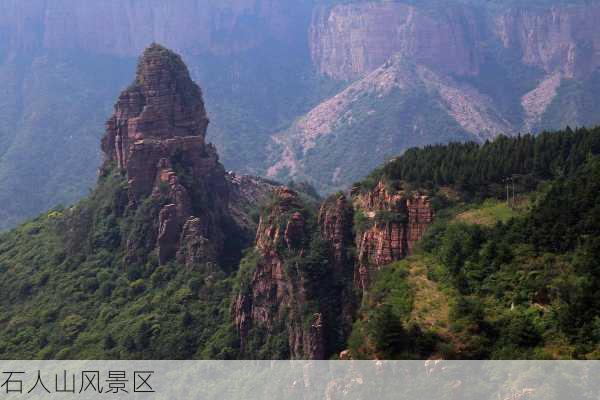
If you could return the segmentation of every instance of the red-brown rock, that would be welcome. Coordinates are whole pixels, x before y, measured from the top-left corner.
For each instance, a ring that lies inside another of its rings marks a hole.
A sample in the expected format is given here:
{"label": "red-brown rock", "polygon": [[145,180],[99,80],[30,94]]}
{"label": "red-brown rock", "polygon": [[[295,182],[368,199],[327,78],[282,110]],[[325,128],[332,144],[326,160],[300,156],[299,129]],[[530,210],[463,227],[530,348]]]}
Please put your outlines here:
{"label": "red-brown rock", "polygon": [[[383,266],[404,258],[413,253],[415,245],[422,237],[426,229],[433,220],[434,213],[430,203],[428,197],[418,194],[408,194],[402,191],[391,193],[381,181],[374,189],[366,193],[356,194],[354,198],[355,206],[369,221],[368,228],[357,234],[356,240],[358,257],[355,275],[355,285],[364,292],[369,286],[374,272]],[[392,216],[390,220],[386,220],[382,215]]]}
{"label": "red-brown rock", "polygon": [[[179,56],[161,46],[154,44],[145,51],[138,65],[136,81],[119,96],[113,115],[107,123],[107,132],[101,143],[105,161],[102,168],[105,172],[115,167],[127,177],[130,208],[136,209],[142,200],[150,196],[156,203],[163,203],[158,218],[157,248],[160,262],[165,263],[174,257],[181,248],[181,240],[185,241],[185,248],[181,249],[182,257],[193,264],[200,260],[215,259],[222,246],[223,236],[220,230],[219,221],[226,212],[228,205],[228,187],[224,169],[220,163],[214,146],[204,143],[208,121],[200,88],[191,80],[187,68]],[[199,225],[193,217],[198,218],[203,222]],[[134,247],[135,240],[129,242]]]}
{"label": "red-brown rock", "polygon": [[353,238],[352,226],[353,220],[353,211],[351,206],[344,195],[334,195],[326,200],[320,208],[319,217],[319,226],[322,237],[329,242],[332,249],[334,265],[334,269],[337,274],[344,274],[344,269],[354,260],[349,260],[348,255],[348,249],[352,246]]}
{"label": "red-brown rock", "polygon": [[311,317],[311,321],[306,321],[301,308],[307,303],[307,295],[306,281],[300,272],[298,276],[292,276],[286,269],[286,258],[289,252],[302,256],[308,238],[305,229],[306,223],[302,206],[297,194],[288,188],[282,187],[275,190],[275,201],[261,217],[257,231],[256,244],[259,260],[248,284],[237,296],[232,307],[232,313],[241,340],[240,344],[243,352],[257,349],[248,349],[248,336],[252,327],[261,328],[269,335],[280,333],[282,321],[287,321],[286,330],[291,358],[323,358],[325,354],[324,316],[320,313],[316,313]]}

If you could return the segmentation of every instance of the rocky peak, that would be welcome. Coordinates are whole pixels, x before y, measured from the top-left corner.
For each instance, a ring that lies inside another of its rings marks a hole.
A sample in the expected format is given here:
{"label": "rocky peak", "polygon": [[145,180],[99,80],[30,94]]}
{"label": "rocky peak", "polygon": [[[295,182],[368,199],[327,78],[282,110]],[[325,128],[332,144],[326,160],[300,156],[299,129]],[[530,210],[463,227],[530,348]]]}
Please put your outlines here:
{"label": "rocky peak", "polygon": [[373,276],[379,268],[410,255],[433,218],[433,210],[427,196],[402,190],[393,191],[380,181],[373,189],[363,191],[353,190],[351,202],[343,193],[332,195],[321,204],[314,226],[311,207],[305,204],[297,193],[286,187],[274,188],[271,202],[262,213],[257,231],[255,253],[256,261],[250,277],[246,277],[232,306],[232,314],[239,334],[242,353],[251,356],[265,350],[264,335],[286,339],[289,355],[293,358],[323,358],[339,349],[337,346],[348,338],[359,302],[355,289],[367,291]]}
{"label": "rocky peak", "polygon": [[[332,318],[331,301],[323,301],[328,296],[332,296],[331,290],[340,290],[335,284],[337,279],[329,265],[311,265],[310,259],[306,259],[313,233],[309,223],[310,211],[296,192],[286,187],[278,187],[273,192],[273,199],[262,215],[257,232],[256,249],[258,260],[247,287],[241,289],[232,307],[232,313],[240,336],[242,352],[250,354],[257,351],[256,344],[265,340],[264,332],[273,337],[278,336],[286,339],[289,355],[293,358],[323,359],[330,350],[327,346],[327,330],[338,323]],[[323,269],[316,274],[315,268]],[[333,296],[340,300],[341,296]]]}
{"label": "rocky peak", "polygon": [[[120,96],[115,106],[115,112],[107,123],[107,130],[102,142],[104,157],[103,174],[115,168],[126,177],[130,209],[136,210],[144,199],[151,197],[152,201],[160,206],[157,214],[153,215],[156,245],[160,263],[166,263],[177,255],[188,264],[214,262],[223,246],[224,237],[220,223],[228,211],[229,193],[224,169],[220,163],[214,146],[204,143],[208,121],[200,88],[191,80],[188,70],[179,55],[157,44],[153,44],[145,50],[139,61],[135,80]],[[136,254],[137,238],[131,237],[128,241],[128,254]]]}
{"label": "rocky peak", "polygon": [[287,339],[287,348],[292,358],[322,359],[336,351],[350,333],[357,304],[352,286],[354,269],[352,220],[353,216],[352,205],[343,194],[331,196],[321,206],[315,223],[316,210],[310,204],[306,204],[298,193],[286,187],[274,189],[271,203],[262,214],[257,232],[255,255],[258,259],[251,277],[241,289],[232,307],[232,313],[240,336],[242,351],[251,355],[256,353],[265,333]]}
{"label": "rocky peak", "polygon": [[144,108],[140,117],[144,120],[144,116],[152,118],[139,127],[139,133],[147,137],[205,136],[208,122],[200,88],[191,80],[189,72],[179,55],[157,44],[152,44],[144,53],[139,63],[135,83],[131,90],[140,94],[143,100]]}
{"label": "rocky peak", "polygon": [[105,163],[115,162],[119,168],[126,169],[131,156],[132,147],[145,140],[150,140],[188,137],[188,141],[195,141],[203,144],[208,122],[200,88],[192,81],[187,68],[179,56],[171,51],[157,44],[152,44],[143,54],[139,61],[135,81],[120,96],[115,107],[115,112],[107,123],[107,133],[102,142],[102,147],[105,157]]}

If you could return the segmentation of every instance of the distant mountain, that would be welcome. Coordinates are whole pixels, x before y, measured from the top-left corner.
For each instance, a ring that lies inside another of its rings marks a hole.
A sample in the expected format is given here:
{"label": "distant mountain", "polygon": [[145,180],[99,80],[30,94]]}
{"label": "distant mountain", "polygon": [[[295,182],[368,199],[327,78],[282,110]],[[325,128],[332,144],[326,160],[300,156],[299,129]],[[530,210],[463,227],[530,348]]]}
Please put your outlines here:
{"label": "distant mountain", "polygon": [[[283,185],[264,179],[225,172],[215,147],[206,141],[208,119],[202,90],[192,79],[180,55],[154,43],[140,57],[134,80],[120,93],[101,140],[102,161],[97,182],[90,195],[69,207],[58,207],[0,235],[0,357],[6,359],[212,359],[511,358],[599,358],[600,352],[597,260],[600,255],[600,128],[513,137],[501,136],[482,145],[473,142],[413,148],[371,172],[366,179],[322,201],[308,184]],[[353,86],[387,96],[387,89],[419,93],[432,79],[429,70],[393,61]],[[441,102],[439,92],[431,91],[431,102]],[[355,101],[350,90],[341,105]],[[416,80],[423,73],[428,83]],[[381,79],[388,75],[407,79]]]}
{"label": "distant mountain", "polygon": [[314,182],[320,190],[343,189],[347,184],[364,176],[364,168],[373,169],[383,160],[392,156],[405,149],[431,143],[444,143],[449,141],[474,140],[483,141],[494,138],[498,133],[513,133],[512,126],[495,108],[490,98],[483,95],[464,84],[438,74],[425,66],[409,63],[396,56],[368,75],[352,84],[342,92],[322,103],[297,121],[287,130],[273,137],[272,153],[282,155],[273,159],[274,163],[267,172],[269,176],[284,179],[289,176]]}
{"label": "distant mountain", "polygon": [[413,146],[464,139],[484,141],[501,133],[509,135],[597,123],[598,107],[593,99],[600,82],[599,59],[600,37],[594,27],[592,15],[600,15],[600,6],[552,2],[519,4],[504,2],[457,2],[429,1],[412,5],[407,2],[356,2],[316,8],[310,28],[311,57],[320,74],[353,82],[341,92],[326,100],[298,119],[291,127],[272,137],[271,162],[267,175],[283,179],[289,176],[308,180],[324,191],[339,188],[364,176],[364,167],[373,168],[387,157]]}
{"label": "distant mountain", "polygon": [[[226,168],[280,179],[308,180],[325,193],[359,179],[386,158],[412,146],[458,139],[482,140],[501,132],[509,134],[599,123],[595,94],[600,86],[600,37],[594,23],[600,15],[600,6],[584,1],[539,0],[534,2],[498,1],[307,1],[246,0],[238,1],[188,0],[169,4],[156,0],[142,2],[113,0],[89,3],[68,0],[19,2],[0,0],[0,164],[0,228],[8,227],[59,203],[69,204],[84,195],[92,185],[101,160],[94,144],[102,135],[101,123],[108,118],[113,98],[126,86],[140,52],[155,40],[179,51],[189,66],[192,77],[203,85],[211,123],[207,138],[216,144]],[[381,82],[391,78],[406,85]]]}
{"label": "distant mountain", "polygon": [[80,2],[65,0],[49,2],[38,0],[24,3],[2,0],[0,4],[0,155],[0,201],[5,205],[0,212],[0,230],[60,203],[67,205],[85,195],[92,186],[101,160],[101,154],[95,145],[101,136],[103,123],[108,119],[114,99],[127,85],[141,51],[155,40],[178,50],[190,66],[190,73],[203,87],[210,106],[208,113],[212,121],[209,137],[218,145],[229,169],[261,172],[268,135],[317,103],[321,84],[330,82],[312,73],[306,34],[312,6],[302,0],[285,5],[279,1],[225,1],[193,0],[174,3],[125,1]]}

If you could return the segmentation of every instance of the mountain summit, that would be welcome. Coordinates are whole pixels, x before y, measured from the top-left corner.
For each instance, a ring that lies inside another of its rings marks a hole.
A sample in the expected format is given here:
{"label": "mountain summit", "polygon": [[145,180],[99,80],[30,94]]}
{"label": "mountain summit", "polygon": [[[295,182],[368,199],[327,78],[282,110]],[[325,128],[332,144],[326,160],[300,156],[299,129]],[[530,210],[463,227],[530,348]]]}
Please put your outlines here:
{"label": "mountain summit", "polygon": [[[119,96],[113,116],[108,120],[106,134],[102,141],[104,155],[103,174],[108,174],[114,169],[127,180],[128,208],[137,209],[143,206],[144,200],[150,198],[153,205],[150,215],[154,227],[149,227],[149,243],[154,242],[158,250],[159,262],[164,264],[178,255],[188,266],[200,262],[215,262],[223,245],[223,233],[220,228],[228,205],[228,192],[224,169],[213,146],[204,142],[208,122],[201,90],[191,79],[187,68],[179,55],[155,43],[145,50],[139,62],[135,81]],[[138,248],[143,247],[137,235],[132,235],[127,242],[127,262],[135,261]]]}
{"label": "mountain summit", "polygon": [[136,77],[132,85],[121,94],[115,107],[115,111],[107,124],[107,132],[102,142],[102,147],[105,157],[105,165],[113,161],[121,168],[125,169],[133,146],[138,141],[151,138],[158,139],[168,139],[176,137],[197,137],[197,142],[203,142],[209,121],[206,115],[201,90],[191,79],[187,68],[179,56],[173,52],[157,44],[153,44],[143,52],[138,65]]}

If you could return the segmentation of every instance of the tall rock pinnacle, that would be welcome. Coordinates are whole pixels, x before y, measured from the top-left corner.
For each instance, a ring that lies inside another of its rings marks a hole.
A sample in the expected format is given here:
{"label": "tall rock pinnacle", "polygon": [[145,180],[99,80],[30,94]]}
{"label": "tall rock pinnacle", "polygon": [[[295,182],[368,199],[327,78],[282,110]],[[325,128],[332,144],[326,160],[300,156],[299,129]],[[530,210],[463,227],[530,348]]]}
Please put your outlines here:
{"label": "tall rock pinnacle", "polygon": [[[157,44],[153,44],[145,51],[140,59],[135,80],[120,96],[115,106],[115,112],[107,123],[107,130],[101,144],[104,155],[103,173],[115,168],[127,179],[130,208],[136,209],[142,200],[151,196],[155,204],[161,206],[154,217],[156,245],[160,262],[164,263],[176,256],[194,263],[213,262],[219,253],[223,240],[219,222],[226,211],[228,203],[228,190],[223,166],[219,162],[215,148],[210,144],[204,143],[208,122],[200,88],[191,79],[187,68],[179,56],[171,51]],[[135,251],[137,238],[133,237],[128,244],[132,254],[139,253]]]}
{"label": "tall rock pinnacle", "polygon": [[200,88],[192,81],[187,68],[179,56],[171,51],[157,44],[153,44],[145,51],[138,64],[136,79],[130,87],[121,94],[115,108],[115,113],[107,124],[107,133],[102,143],[106,161],[115,161],[119,168],[126,168],[131,147],[137,141],[150,138],[164,139],[176,137],[198,136],[204,139],[208,122]]}

